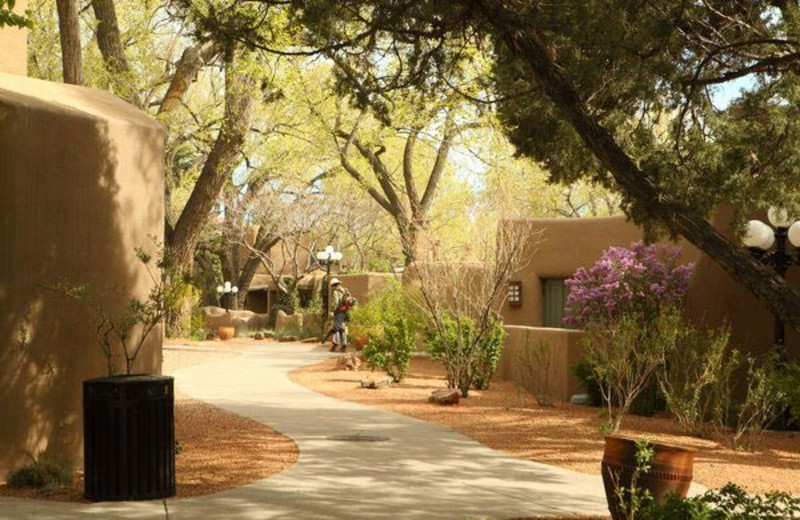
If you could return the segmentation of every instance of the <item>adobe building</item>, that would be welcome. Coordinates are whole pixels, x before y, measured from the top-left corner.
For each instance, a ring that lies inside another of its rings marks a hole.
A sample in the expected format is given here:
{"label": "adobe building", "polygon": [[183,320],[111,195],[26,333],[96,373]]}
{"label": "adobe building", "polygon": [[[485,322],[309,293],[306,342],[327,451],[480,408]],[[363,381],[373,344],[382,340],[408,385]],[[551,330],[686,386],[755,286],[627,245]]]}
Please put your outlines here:
{"label": "adobe building", "polygon": [[[11,470],[38,458],[80,463],[82,440],[82,380],[106,375],[106,362],[97,343],[86,307],[47,287],[59,282],[86,284],[97,290],[113,285],[120,287],[122,297],[107,297],[100,302],[110,313],[121,311],[130,297],[146,298],[152,283],[133,248],[155,249],[150,236],[162,241],[164,224],[164,133],[157,121],[105,91],[26,78],[26,30],[2,28],[0,34],[0,241],[0,365],[0,480]],[[163,332],[155,330],[138,359],[135,372],[160,373]],[[25,8],[25,1],[16,3],[19,10]]]}
{"label": "adobe building", "polygon": [[[526,240],[530,262],[513,276],[509,289],[518,294],[518,301],[506,300],[501,312],[509,334],[497,376],[522,382],[519,361],[522,349],[529,349],[543,342],[547,345],[550,368],[554,375],[550,379],[550,394],[563,402],[581,391],[569,368],[581,358],[581,332],[564,328],[562,320],[567,293],[563,280],[571,277],[579,267],[590,268],[607,248],[613,246],[627,247],[643,238],[642,230],[621,217],[534,219],[525,221],[526,226],[532,224],[532,235]],[[684,308],[687,319],[699,326],[717,327],[727,322],[731,328],[732,347],[756,354],[766,353],[773,345],[774,319],[766,307],[728,275],[709,257],[684,240],[677,244],[682,250],[682,261],[696,263]],[[719,210],[711,221],[716,228],[731,240],[736,240],[730,211]],[[800,359],[800,336],[794,331],[786,329],[786,344],[790,359]],[[800,267],[789,270],[788,282],[800,286]],[[501,226],[515,226],[514,220],[502,222]]]}

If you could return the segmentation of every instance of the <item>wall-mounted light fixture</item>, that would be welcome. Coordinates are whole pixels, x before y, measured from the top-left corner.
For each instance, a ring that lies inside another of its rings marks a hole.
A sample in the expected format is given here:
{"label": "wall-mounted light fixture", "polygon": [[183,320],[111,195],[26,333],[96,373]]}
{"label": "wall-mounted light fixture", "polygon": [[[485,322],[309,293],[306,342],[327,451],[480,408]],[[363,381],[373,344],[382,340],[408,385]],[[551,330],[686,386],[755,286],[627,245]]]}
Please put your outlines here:
{"label": "wall-mounted light fixture", "polygon": [[518,307],[522,305],[522,282],[518,281],[511,281],[508,285],[508,301],[509,305],[514,307]]}

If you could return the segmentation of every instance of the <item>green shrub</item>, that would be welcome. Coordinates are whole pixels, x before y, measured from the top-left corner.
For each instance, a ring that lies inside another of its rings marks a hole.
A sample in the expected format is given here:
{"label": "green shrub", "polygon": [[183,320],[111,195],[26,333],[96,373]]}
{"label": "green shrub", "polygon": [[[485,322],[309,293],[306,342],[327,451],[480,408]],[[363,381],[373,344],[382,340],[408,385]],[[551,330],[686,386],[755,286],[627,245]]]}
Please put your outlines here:
{"label": "green shrub", "polygon": [[624,418],[634,401],[650,384],[653,376],[663,363],[664,351],[671,351],[683,326],[679,310],[673,309],[657,315],[648,320],[644,320],[639,316],[626,314],[619,317],[612,328],[604,324],[590,323],[586,326],[582,341],[586,359],[589,363],[600,386],[608,417],[608,431],[614,433],[618,431]]}
{"label": "green shrub", "polygon": [[784,365],[778,372],[775,377],[777,386],[780,392],[785,396],[785,400],[788,405],[792,419],[795,424],[800,425],[800,363],[794,361]]}
{"label": "green shrub", "polygon": [[72,482],[74,471],[72,464],[63,462],[44,461],[34,460],[33,462],[14,471],[7,478],[9,486],[19,488],[32,488],[37,489],[68,486]]}
{"label": "green shrub", "polygon": [[650,503],[644,508],[640,517],[643,520],[787,520],[800,518],[800,499],[785,493],[772,493],[765,495],[750,495],[734,484],[729,484],[718,490],[711,490],[702,495],[684,500],[674,495],[668,496],[662,504]]}
{"label": "green shrub", "polygon": [[366,304],[360,304],[350,311],[350,319],[349,327],[351,335],[361,335],[365,337],[377,337],[382,336],[386,324],[399,317],[404,318],[410,335],[415,338],[420,335],[426,319],[418,303],[418,289],[405,286],[393,280],[389,285],[370,298]]}
{"label": "green shrub", "polygon": [[481,334],[474,320],[466,317],[455,317],[445,316],[438,327],[429,327],[425,333],[428,350],[434,359],[442,361],[447,374],[448,387],[460,389],[463,397],[468,397],[470,388],[479,383],[479,389],[488,388],[489,380],[495,372],[502,349],[505,332],[500,320],[491,320],[488,330]]}
{"label": "green shrub", "polygon": [[497,365],[499,361],[502,351],[506,334],[502,321],[498,320],[493,320],[487,335],[478,342],[477,347],[477,352],[473,364],[473,385],[476,389],[481,390],[488,389],[490,385],[490,381],[497,369]]}
{"label": "green shrub", "polygon": [[774,361],[770,358],[760,360],[753,358],[747,358],[748,370],[746,382],[747,386],[745,398],[735,409],[735,428],[731,443],[734,448],[754,449],[758,443],[765,429],[773,420],[777,418],[785,407],[786,397],[779,387],[777,376],[773,371]]}
{"label": "green shrub", "polygon": [[367,363],[372,369],[379,368],[385,371],[396,382],[401,382],[407,375],[412,353],[415,346],[415,340],[409,330],[407,319],[403,316],[399,316],[383,324],[382,334],[368,333],[368,342],[362,353]]}
{"label": "green shrub", "polygon": [[740,364],[740,358],[737,350],[729,348],[730,331],[728,327],[702,331],[684,323],[684,328],[673,347],[665,353],[665,361],[661,366],[657,378],[669,409],[686,434],[704,436],[708,433],[708,424],[716,418],[724,417],[723,409],[730,401],[731,376]]}
{"label": "green shrub", "polygon": [[592,406],[600,406],[603,401],[601,388],[591,364],[586,359],[582,359],[571,367],[572,372],[578,381],[578,383],[585,393],[590,396]]}
{"label": "green shrub", "polygon": [[204,316],[199,312],[193,312],[190,321],[190,339],[197,341],[205,340],[209,331],[206,326]]}

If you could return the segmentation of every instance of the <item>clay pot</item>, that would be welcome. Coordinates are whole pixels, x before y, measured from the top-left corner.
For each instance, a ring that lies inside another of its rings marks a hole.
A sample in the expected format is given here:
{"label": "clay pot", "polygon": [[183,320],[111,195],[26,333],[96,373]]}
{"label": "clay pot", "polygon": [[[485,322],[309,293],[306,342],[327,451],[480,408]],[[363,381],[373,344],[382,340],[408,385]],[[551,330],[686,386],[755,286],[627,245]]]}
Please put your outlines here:
{"label": "clay pot", "polygon": [[232,339],[235,335],[235,327],[219,326],[218,329],[218,335],[220,340],[227,340]]}
{"label": "clay pot", "polygon": [[[640,473],[636,484],[639,489],[648,490],[653,498],[660,503],[669,494],[676,494],[685,499],[693,477],[693,462],[696,450],[669,444],[651,443],[654,454],[648,473]],[[637,439],[620,436],[605,436],[605,450],[602,463],[602,475],[611,516],[615,520],[627,520],[628,516],[621,509],[616,490],[620,488],[630,489],[632,477],[636,467]]]}

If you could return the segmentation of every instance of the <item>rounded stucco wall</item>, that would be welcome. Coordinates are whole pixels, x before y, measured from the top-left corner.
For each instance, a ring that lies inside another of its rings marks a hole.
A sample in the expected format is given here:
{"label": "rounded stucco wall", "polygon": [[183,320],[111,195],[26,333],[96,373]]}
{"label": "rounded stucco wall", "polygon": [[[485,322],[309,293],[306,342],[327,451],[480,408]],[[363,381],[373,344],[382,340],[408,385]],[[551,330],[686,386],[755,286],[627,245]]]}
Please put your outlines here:
{"label": "rounded stucco wall", "polygon": [[[108,295],[100,300],[108,312],[121,311],[129,297],[145,298],[153,282],[135,255],[134,248],[156,249],[150,237],[162,240],[164,216],[163,131],[158,123],[106,92],[0,74],[0,243],[0,386],[0,476],[34,456],[79,461],[82,441],[81,381],[106,374],[106,364],[92,332],[86,307],[46,287],[61,282],[90,285],[95,291],[113,285],[121,290],[121,297]],[[144,346],[134,370],[138,372],[160,373],[163,332],[158,328]]]}

